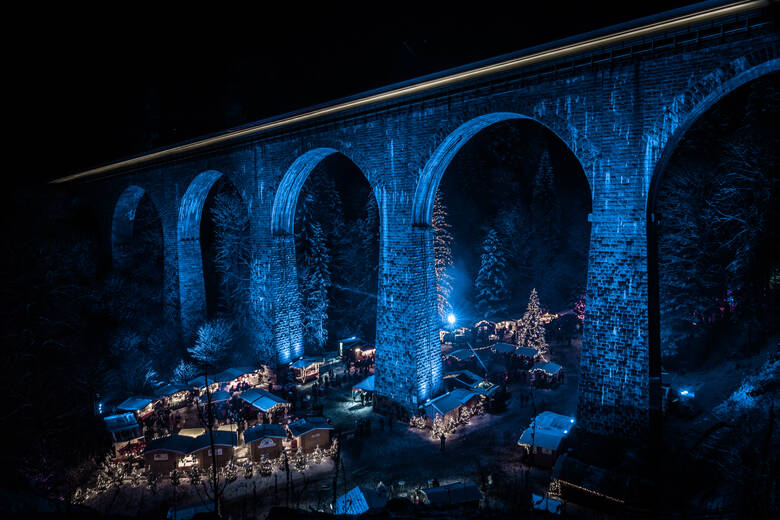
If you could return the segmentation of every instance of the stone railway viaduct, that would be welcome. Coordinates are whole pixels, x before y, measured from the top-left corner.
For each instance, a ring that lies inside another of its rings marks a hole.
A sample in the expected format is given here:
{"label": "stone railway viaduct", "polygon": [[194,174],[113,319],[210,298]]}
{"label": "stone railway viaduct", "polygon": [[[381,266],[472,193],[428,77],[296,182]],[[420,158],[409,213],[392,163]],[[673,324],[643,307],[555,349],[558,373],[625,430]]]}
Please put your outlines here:
{"label": "stone railway viaduct", "polygon": [[199,236],[204,202],[218,179],[228,180],[240,194],[250,215],[252,248],[265,271],[253,293],[268,296],[252,303],[257,312],[267,312],[273,323],[273,355],[283,364],[302,355],[301,308],[296,279],[293,227],[297,196],[309,173],[330,154],[343,154],[358,167],[372,187],[380,212],[380,258],[378,283],[376,385],[378,395],[411,411],[440,390],[442,372],[436,306],[431,222],[434,194],[445,170],[464,143],[491,124],[523,118],[552,131],[578,159],[589,183],[592,205],[587,285],[587,307],[580,367],[578,423],[592,433],[632,437],[645,430],[660,402],[660,357],[653,201],[655,188],[676,145],[696,119],[726,94],[750,81],[780,69],[780,35],[772,20],[774,6],[764,1],[706,3],[382,89],[56,180],[94,205],[115,251],[132,236],[134,209],[146,193],[160,215],[163,231],[165,299],[186,340],[206,315],[205,294]]}

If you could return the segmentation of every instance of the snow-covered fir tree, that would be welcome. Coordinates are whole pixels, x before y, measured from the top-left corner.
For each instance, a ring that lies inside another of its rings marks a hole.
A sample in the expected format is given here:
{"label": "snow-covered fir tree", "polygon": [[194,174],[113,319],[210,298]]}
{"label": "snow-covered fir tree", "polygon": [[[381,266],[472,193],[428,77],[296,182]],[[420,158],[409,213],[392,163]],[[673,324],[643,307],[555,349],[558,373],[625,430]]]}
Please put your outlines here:
{"label": "snow-covered fir tree", "polygon": [[452,245],[453,237],[450,231],[451,226],[447,221],[448,209],[443,199],[442,191],[438,189],[434,203],[432,225],[434,232],[434,253],[437,296],[437,307],[440,318],[443,322],[452,309],[449,299],[452,289],[452,275],[447,271],[453,263],[452,254]]}
{"label": "snow-covered fir tree", "polygon": [[508,291],[506,285],[507,276],[505,254],[498,234],[494,229],[490,229],[484,239],[482,244],[481,265],[475,283],[475,288],[477,292],[477,308],[484,318],[494,318],[507,312]]}
{"label": "snow-covered fir tree", "polygon": [[228,312],[241,327],[249,317],[248,300],[249,265],[251,253],[249,241],[249,221],[248,214],[237,193],[221,192],[216,195],[211,212],[211,218],[214,225],[214,241],[215,269],[218,274],[220,295],[218,300],[222,311]]}
{"label": "snow-covered fir tree", "polygon": [[223,319],[217,319],[206,322],[198,328],[195,345],[187,350],[193,359],[202,364],[212,367],[219,366],[228,356],[233,339],[233,328],[231,323]]}
{"label": "snow-covered fir tree", "polygon": [[198,372],[196,365],[186,360],[182,359],[173,371],[173,381],[180,384],[186,384],[196,376]]}
{"label": "snow-covered fir tree", "polygon": [[304,319],[304,330],[307,343],[316,349],[321,350],[326,344],[328,337],[326,324],[328,317],[327,313],[329,302],[328,291],[331,285],[331,276],[329,267],[330,257],[325,235],[320,225],[315,223],[312,227],[312,233],[309,243],[309,251],[304,268],[303,283],[303,294],[305,314]]}
{"label": "snow-covered fir tree", "polygon": [[534,288],[530,295],[526,312],[520,322],[518,329],[518,345],[536,349],[546,361],[549,361],[549,347],[545,338],[545,328],[542,319],[542,314],[536,289]]}
{"label": "snow-covered fir tree", "polygon": [[537,248],[537,260],[542,266],[552,257],[552,253],[560,247],[561,231],[559,224],[558,198],[556,194],[554,172],[548,149],[545,147],[540,158],[538,167],[534,179],[531,201],[531,212],[534,234],[541,238],[546,247]]}

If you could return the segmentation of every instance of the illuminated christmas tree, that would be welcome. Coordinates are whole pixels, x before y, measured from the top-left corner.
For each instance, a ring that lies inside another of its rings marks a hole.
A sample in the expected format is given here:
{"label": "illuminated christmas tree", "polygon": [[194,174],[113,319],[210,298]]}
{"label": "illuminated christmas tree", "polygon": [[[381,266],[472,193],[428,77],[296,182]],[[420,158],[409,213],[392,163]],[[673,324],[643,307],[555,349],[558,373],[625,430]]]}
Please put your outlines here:
{"label": "illuminated christmas tree", "polygon": [[549,362],[549,347],[545,339],[545,328],[542,319],[542,312],[540,307],[537,293],[535,287],[530,294],[527,309],[518,327],[518,345],[533,348],[539,351],[542,357]]}

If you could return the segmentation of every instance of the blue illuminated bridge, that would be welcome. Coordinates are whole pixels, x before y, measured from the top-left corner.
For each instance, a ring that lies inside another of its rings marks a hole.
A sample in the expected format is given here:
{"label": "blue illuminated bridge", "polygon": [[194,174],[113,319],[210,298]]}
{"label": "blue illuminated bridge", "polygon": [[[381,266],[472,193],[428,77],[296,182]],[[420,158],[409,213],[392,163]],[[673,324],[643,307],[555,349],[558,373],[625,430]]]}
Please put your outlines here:
{"label": "blue illuminated bridge", "polygon": [[123,243],[132,236],[134,210],[143,196],[149,196],[163,225],[165,303],[187,342],[207,314],[199,225],[206,198],[217,181],[230,182],[243,199],[249,214],[254,258],[263,266],[264,276],[253,277],[251,294],[270,295],[262,301],[249,302],[273,324],[273,345],[268,348],[269,362],[286,363],[302,354],[301,305],[297,282],[293,227],[297,197],[310,172],[329,155],[343,154],[359,168],[372,188],[379,209],[380,251],[376,332],[376,390],[380,401],[411,411],[441,390],[442,372],[436,303],[431,220],[434,197],[445,169],[464,144],[491,125],[514,119],[527,120],[554,133],[578,160],[587,178],[591,203],[586,316],[580,366],[578,423],[590,432],[632,437],[645,430],[660,403],[659,313],[653,205],[655,186],[678,142],[695,121],[725,95],[747,82],[780,69],[778,29],[772,25],[768,1],[704,3],[433,75],[257,123],[60,179],[54,182],[88,201],[102,218],[106,238],[118,263]]}

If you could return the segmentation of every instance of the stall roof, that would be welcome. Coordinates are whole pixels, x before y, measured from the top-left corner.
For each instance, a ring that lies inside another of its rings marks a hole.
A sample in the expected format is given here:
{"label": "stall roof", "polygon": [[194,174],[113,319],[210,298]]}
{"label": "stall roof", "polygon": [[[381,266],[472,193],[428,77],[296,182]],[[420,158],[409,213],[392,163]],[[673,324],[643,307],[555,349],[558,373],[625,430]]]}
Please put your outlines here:
{"label": "stall roof", "polygon": [[191,452],[190,448],[193,438],[180,435],[172,435],[155,439],[147,443],[144,449],[144,453],[147,453],[155,451],[171,451],[186,454]]}
{"label": "stall roof", "polygon": [[515,350],[514,354],[518,356],[529,357],[533,358],[540,353],[536,349],[529,347],[519,347]]}
{"label": "stall roof", "polygon": [[533,418],[530,424],[530,427],[536,426],[537,430],[540,429],[556,430],[566,434],[572,429],[575,423],[575,418],[571,416],[567,416],[550,411],[544,411]]}
{"label": "stall roof", "polygon": [[494,352],[498,353],[507,354],[512,353],[517,349],[516,345],[500,342],[495,344],[491,347]]}
{"label": "stall roof", "polygon": [[377,491],[360,486],[356,486],[344,495],[337,498],[333,505],[333,513],[337,515],[360,515],[370,510],[383,508],[387,503],[387,498],[380,495]]}
{"label": "stall roof", "polygon": [[[211,393],[211,403],[217,402],[226,401],[230,399],[230,393],[224,390],[218,390]],[[206,394],[200,396],[200,402],[205,404],[209,401]]]}
{"label": "stall roof", "polygon": [[323,417],[311,417],[307,418],[303,418],[287,425],[287,427],[294,437],[299,437],[311,431],[322,429],[334,430],[333,426]]}
{"label": "stall roof", "polygon": [[360,382],[353,386],[353,390],[360,390],[368,392],[373,392],[375,384],[375,375],[371,375],[366,378]]}
{"label": "stall roof", "polygon": [[131,412],[121,414],[113,415],[104,417],[104,421],[109,432],[116,432],[128,430],[139,427],[135,415]]}
{"label": "stall roof", "polygon": [[[187,382],[191,387],[198,388],[204,388],[206,385],[206,380],[204,375],[200,375]],[[212,384],[215,382],[212,375],[209,379],[209,383]]]}
{"label": "stall roof", "polygon": [[117,406],[118,409],[124,411],[136,411],[142,409],[155,400],[156,399],[152,397],[142,396],[133,396],[129,397]]}
{"label": "stall roof", "polygon": [[474,483],[468,482],[458,482],[447,485],[420,490],[426,497],[429,504],[435,507],[454,505],[481,500],[482,495],[478,488]]}
{"label": "stall roof", "polygon": [[562,432],[558,430],[548,430],[537,428],[534,433],[532,426],[523,431],[523,433],[518,441],[518,446],[536,446],[547,449],[553,450],[557,450],[561,442],[566,435]]}
{"label": "stall roof", "polygon": [[340,339],[339,342],[342,346],[342,347],[346,347],[348,348],[354,345],[364,343],[364,341],[361,337],[353,336],[348,338]]}
{"label": "stall roof", "polygon": [[249,367],[231,367],[219,373],[214,376],[214,382],[227,382],[232,381],[238,378],[256,371],[256,369]]}
{"label": "stall roof", "polygon": [[170,383],[162,387],[157,390],[157,395],[160,397],[165,397],[176,394],[176,393],[190,389],[190,386],[181,384],[174,383]]}
{"label": "stall roof", "polygon": [[322,360],[317,358],[301,358],[291,363],[290,367],[297,369],[303,369],[308,367],[314,364],[323,362]]}
{"label": "stall roof", "polygon": [[531,370],[540,370],[551,375],[557,374],[562,368],[562,366],[556,363],[552,362],[541,362],[533,366]]}
{"label": "stall roof", "polygon": [[244,431],[244,442],[248,444],[267,437],[287,439],[287,433],[283,425],[275,424],[260,424],[248,429]]}
{"label": "stall roof", "polygon": [[[237,437],[235,432],[222,430],[213,430],[214,446],[237,446]],[[211,443],[210,434],[207,432],[195,438],[190,438],[189,454],[190,453],[210,447]]]}
{"label": "stall roof", "polygon": [[261,388],[251,388],[239,394],[239,396],[242,400],[254,407],[264,412],[268,411],[279,404],[289,404],[286,400]]}
{"label": "stall roof", "polygon": [[471,391],[461,388],[456,388],[451,391],[444,394],[430,401],[424,405],[425,415],[433,419],[437,413],[443,416],[459,407],[478,395]]}
{"label": "stall roof", "polygon": [[452,378],[472,391],[479,394],[489,396],[498,391],[499,387],[492,383],[468,370],[448,372],[445,376],[445,378]]}
{"label": "stall roof", "polygon": [[460,349],[451,352],[444,357],[453,357],[459,361],[469,360],[475,357],[475,353],[470,349]]}

